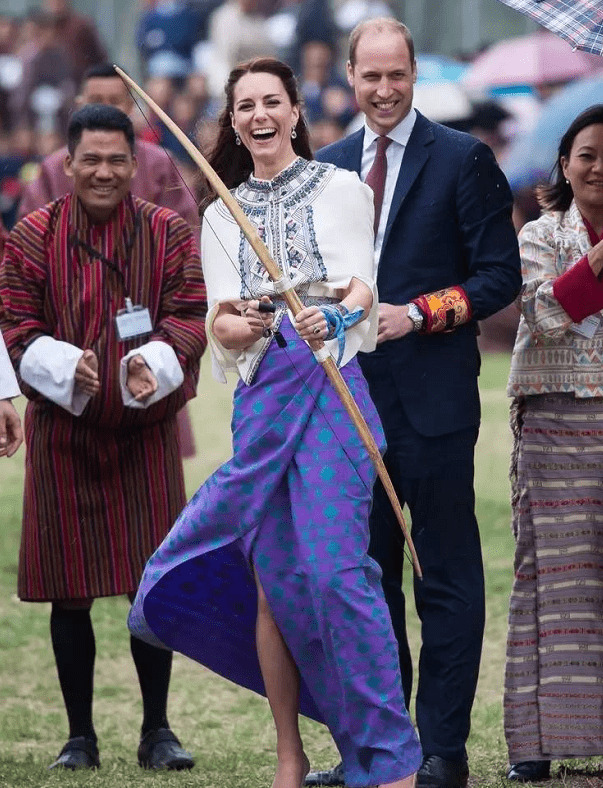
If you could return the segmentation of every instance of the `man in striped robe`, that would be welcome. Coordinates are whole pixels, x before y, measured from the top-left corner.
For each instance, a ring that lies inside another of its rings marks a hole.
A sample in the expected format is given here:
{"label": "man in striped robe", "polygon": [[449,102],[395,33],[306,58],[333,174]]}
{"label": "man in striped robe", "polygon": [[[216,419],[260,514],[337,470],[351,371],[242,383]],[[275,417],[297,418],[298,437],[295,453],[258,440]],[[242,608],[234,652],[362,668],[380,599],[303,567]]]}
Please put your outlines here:
{"label": "man in striped robe", "polygon": [[[190,228],[178,214],[133,196],[129,187],[136,168],[133,126],[126,115],[112,106],[90,105],[75,113],[70,123],[66,170],[73,180],[73,192],[24,217],[10,233],[0,271],[0,326],[28,403],[25,421],[27,447],[23,525],[17,592],[23,601],[52,601],[51,636],[70,729],[69,740],[53,765],[71,768],[99,766],[99,756],[92,718],[92,700],[95,642],[89,611],[96,597],[134,594],[145,563],[186,503],[175,413],[195,394],[200,358],[206,343],[204,324],[206,298],[197,246]],[[172,654],[131,638],[131,648],[142,690],[144,714],[138,763],[151,768],[189,768],[194,764],[169,727],[166,710]]]}

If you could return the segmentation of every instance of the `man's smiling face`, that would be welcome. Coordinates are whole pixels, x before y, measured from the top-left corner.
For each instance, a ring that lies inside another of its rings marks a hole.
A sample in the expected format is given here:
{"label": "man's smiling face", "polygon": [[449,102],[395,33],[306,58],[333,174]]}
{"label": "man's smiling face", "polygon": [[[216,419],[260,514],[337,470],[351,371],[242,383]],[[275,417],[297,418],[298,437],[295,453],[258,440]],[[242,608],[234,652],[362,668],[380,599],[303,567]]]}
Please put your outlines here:
{"label": "man's smiling face", "polygon": [[90,130],[85,129],[72,155],[68,155],[65,162],[65,171],[74,181],[74,192],[81,200],[87,212],[94,221],[106,221],[129,191],[131,182],[136,170],[136,161],[123,132],[103,129]]}
{"label": "man's smiling face", "polygon": [[414,84],[416,80],[416,63],[411,61],[408,46],[402,34],[393,30],[378,30],[368,27],[357,42],[354,66],[348,61],[347,68],[348,82],[354,89],[358,105],[365,114],[370,128],[379,135],[386,135],[407,115],[412,106]]}

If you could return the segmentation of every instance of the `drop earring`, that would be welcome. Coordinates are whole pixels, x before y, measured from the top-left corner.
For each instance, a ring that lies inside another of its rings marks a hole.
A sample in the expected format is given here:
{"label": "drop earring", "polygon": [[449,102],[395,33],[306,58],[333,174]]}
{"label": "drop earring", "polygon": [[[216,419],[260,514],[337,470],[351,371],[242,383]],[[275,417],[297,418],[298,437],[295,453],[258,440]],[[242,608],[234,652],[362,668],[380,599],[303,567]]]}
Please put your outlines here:
{"label": "drop earring", "polygon": [[297,132],[295,128],[296,127],[292,127],[291,132],[291,139],[296,139],[297,137]]}
{"label": "drop earring", "polygon": [[241,139],[239,134],[238,131],[235,130],[234,132],[235,136],[235,141],[236,145],[240,146],[241,144]]}

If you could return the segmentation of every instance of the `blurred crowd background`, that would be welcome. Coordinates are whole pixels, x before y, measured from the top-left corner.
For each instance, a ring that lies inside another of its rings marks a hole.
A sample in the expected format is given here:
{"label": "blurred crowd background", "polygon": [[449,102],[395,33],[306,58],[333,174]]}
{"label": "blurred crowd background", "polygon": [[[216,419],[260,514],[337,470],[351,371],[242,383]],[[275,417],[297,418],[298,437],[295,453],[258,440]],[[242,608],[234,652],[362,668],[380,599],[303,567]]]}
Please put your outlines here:
{"label": "blurred crowd background", "polygon": [[[7,230],[15,224],[24,185],[37,177],[40,160],[64,144],[66,124],[86,68],[106,61],[116,62],[141,82],[149,94],[165,109],[203,152],[212,144],[226,76],[236,63],[257,55],[274,55],[292,64],[299,78],[314,150],[335,140],[362,124],[345,77],[347,38],[352,27],[364,18],[392,15],[406,22],[416,38],[418,73],[414,105],[429,118],[476,135],[491,146],[510,182],[515,198],[516,229],[539,214],[533,187],[549,177],[558,140],[573,117],[586,107],[603,100],[603,58],[575,51],[557,36],[540,29],[522,15],[493,0],[309,0],[135,0],[118,4],[113,0],[43,0],[28,8],[23,0],[0,0],[0,215]],[[138,105],[133,119],[140,138],[165,146],[190,189],[195,192],[200,181],[184,150],[160,121]],[[481,349],[503,350],[512,346],[517,318],[511,307],[484,332]]]}

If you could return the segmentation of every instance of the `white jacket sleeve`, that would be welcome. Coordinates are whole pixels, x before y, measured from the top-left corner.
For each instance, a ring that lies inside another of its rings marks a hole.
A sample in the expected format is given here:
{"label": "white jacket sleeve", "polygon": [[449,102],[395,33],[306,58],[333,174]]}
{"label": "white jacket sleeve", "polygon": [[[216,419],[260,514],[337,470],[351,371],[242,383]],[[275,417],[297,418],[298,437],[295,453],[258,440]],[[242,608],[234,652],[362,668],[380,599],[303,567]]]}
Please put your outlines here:
{"label": "white jacket sleeve", "polygon": [[0,399],[6,399],[18,396],[20,392],[18,384],[1,332],[0,333]]}

